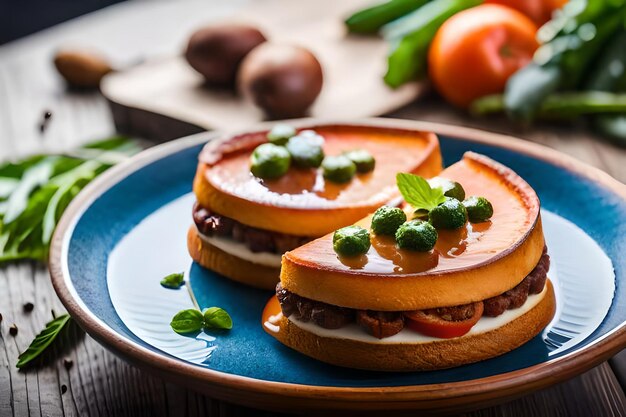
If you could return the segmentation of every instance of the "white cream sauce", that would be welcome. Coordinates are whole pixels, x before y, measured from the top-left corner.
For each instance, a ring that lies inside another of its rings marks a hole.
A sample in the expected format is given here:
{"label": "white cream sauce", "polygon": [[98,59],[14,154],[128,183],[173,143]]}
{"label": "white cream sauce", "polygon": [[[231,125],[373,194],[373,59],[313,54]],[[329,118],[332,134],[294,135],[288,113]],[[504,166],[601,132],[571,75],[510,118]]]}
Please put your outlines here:
{"label": "white cream sauce", "polygon": [[222,237],[212,237],[204,235],[198,231],[198,234],[202,240],[210,244],[227,253],[243,259],[252,263],[259,265],[276,268],[281,268],[281,263],[282,255],[268,252],[252,252],[245,244],[236,241],[230,238]]}

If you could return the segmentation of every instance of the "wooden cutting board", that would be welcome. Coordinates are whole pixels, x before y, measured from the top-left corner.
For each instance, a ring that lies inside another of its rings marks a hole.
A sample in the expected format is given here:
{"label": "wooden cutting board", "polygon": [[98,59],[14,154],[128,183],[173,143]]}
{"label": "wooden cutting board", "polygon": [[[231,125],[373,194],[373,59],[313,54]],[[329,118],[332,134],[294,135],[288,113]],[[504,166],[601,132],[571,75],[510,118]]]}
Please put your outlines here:
{"label": "wooden cutting board", "polygon": [[[375,36],[348,36],[342,20],[352,12],[369,4],[372,0],[326,0],[304,1],[258,0],[229,21],[252,23],[261,29],[271,41],[305,46],[315,54],[321,63],[324,71],[324,88],[308,114],[313,117],[354,118],[381,115],[392,111],[414,100],[424,90],[423,85],[415,82],[394,90],[385,85],[382,78],[386,70],[386,58],[389,47],[385,41]],[[145,115],[164,115],[157,123],[164,124],[163,120],[177,121],[203,129],[221,129],[240,128],[266,119],[263,112],[241,97],[229,92],[210,90],[203,86],[202,77],[193,70],[181,55],[151,61],[108,75],[101,84],[102,93],[112,104],[117,125],[128,126],[130,118],[133,124],[155,123],[155,119]],[[174,128],[166,137],[190,132]],[[172,130],[171,123],[166,128]]]}

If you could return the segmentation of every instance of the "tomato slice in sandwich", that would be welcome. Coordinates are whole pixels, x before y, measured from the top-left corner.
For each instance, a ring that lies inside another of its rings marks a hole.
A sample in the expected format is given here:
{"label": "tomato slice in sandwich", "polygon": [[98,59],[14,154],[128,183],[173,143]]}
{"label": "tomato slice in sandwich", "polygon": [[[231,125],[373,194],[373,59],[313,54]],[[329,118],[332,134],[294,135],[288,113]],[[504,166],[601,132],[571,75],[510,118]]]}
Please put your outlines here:
{"label": "tomato slice in sandwich", "polygon": [[429,314],[421,310],[415,311],[409,311],[404,313],[406,326],[411,329],[417,332],[428,336],[442,338],[451,338],[463,336],[475,325],[482,316],[484,307],[482,302],[473,303],[474,308],[474,312],[472,316],[466,319],[458,321],[452,321],[446,320],[435,314]]}

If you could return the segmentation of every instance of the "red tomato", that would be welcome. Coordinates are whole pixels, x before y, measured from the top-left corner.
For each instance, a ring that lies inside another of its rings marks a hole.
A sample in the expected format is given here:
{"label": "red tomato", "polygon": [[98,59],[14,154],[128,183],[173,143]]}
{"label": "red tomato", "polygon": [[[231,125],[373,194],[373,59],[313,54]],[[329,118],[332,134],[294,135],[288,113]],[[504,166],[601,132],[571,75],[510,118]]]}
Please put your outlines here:
{"label": "red tomato", "polygon": [[515,72],[529,62],[538,46],[535,36],[537,27],[530,19],[514,9],[496,4],[484,4],[458,13],[446,21],[437,32],[429,49],[429,75],[439,93],[450,102],[461,107],[466,107],[474,100],[485,95],[502,92],[508,78]]}
{"label": "red tomato", "polygon": [[550,20],[553,11],[562,7],[569,0],[485,0],[484,3],[498,4],[510,7],[519,11],[531,19],[538,25],[542,25]]}
{"label": "red tomato", "polygon": [[442,338],[448,338],[459,337],[465,334],[476,324],[483,314],[484,307],[482,302],[474,303],[474,312],[473,316],[465,320],[459,321],[447,321],[435,315],[427,314],[423,311],[413,311],[404,313],[407,327],[417,332],[428,336]]}

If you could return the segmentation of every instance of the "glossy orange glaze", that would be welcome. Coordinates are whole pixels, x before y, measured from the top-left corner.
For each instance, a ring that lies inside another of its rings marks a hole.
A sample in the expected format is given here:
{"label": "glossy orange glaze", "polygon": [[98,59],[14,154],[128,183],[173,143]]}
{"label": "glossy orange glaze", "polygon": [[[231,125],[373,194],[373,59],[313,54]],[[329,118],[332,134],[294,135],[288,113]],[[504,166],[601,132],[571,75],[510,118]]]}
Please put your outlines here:
{"label": "glossy orange glaze", "polygon": [[206,178],[214,188],[224,193],[264,205],[304,210],[329,209],[344,207],[366,206],[384,203],[396,195],[395,178],[396,173],[402,171],[413,171],[425,157],[425,151],[429,144],[422,135],[415,132],[370,129],[340,130],[320,128],[316,130],[325,137],[323,148],[326,155],[336,155],[348,150],[357,149],[366,149],[376,158],[376,167],[373,172],[357,175],[348,184],[336,184],[324,180],[320,170],[310,169],[303,170],[291,168],[286,175],[276,180],[267,181],[256,178],[250,173],[250,155],[254,147],[241,152],[226,155],[216,164],[206,170]]}
{"label": "glossy orange glaze", "polygon": [[[372,244],[367,254],[356,258],[344,258],[337,256],[332,247],[332,234],[327,235],[286,254],[287,259],[305,267],[342,272],[356,272],[367,275],[430,274],[453,270],[465,269],[482,263],[509,249],[524,237],[534,225],[538,217],[539,202],[533,190],[522,180],[511,172],[514,182],[509,182],[499,173],[475,160],[466,157],[443,171],[440,176],[460,182],[464,188],[467,196],[476,195],[485,197],[493,204],[494,214],[490,221],[481,223],[467,223],[465,228],[454,231],[440,230],[438,240],[434,250],[430,254],[398,249],[393,238],[372,236]],[[369,230],[371,222],[371,216],[358,223]],[[404,208],[410,217],[413,210],[409,207]]]}

